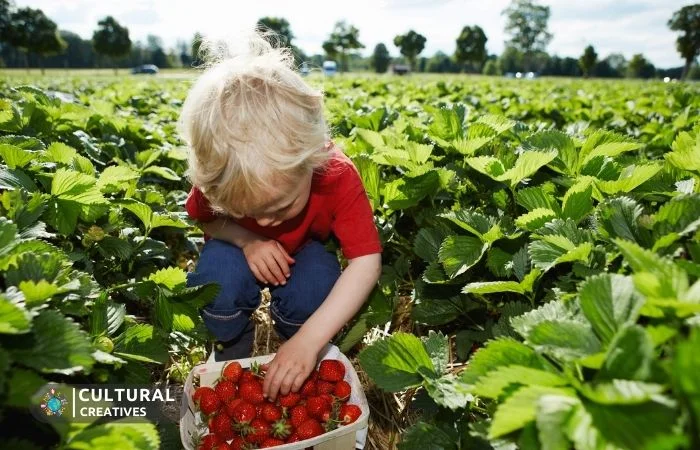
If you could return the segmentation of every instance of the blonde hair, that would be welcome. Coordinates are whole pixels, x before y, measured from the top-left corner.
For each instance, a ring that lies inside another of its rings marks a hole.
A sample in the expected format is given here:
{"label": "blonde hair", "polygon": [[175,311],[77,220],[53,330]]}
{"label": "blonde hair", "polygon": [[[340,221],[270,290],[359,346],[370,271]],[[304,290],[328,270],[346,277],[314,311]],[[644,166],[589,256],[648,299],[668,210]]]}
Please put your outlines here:
{"label": "blonde hair", "polygon": [[271,192],[279,192],[280,184],[293,183],[304,175],[323,166],[327,160],[329,153],[323,146],[330,140],[329,131],[323,113],[323,92],[310,87],[293,68],[294,59],[290,49],[272,44],[278,42],[275,34],[256,29],[242,40],[218,41],[203,39],[200,50],[205,59],[204,71],[190,90],[184,103],[179,123],[180,132],[189,147],[187,175],[191,183],[199,188],[209,201],[215,211],[239,217],[255,213]]}

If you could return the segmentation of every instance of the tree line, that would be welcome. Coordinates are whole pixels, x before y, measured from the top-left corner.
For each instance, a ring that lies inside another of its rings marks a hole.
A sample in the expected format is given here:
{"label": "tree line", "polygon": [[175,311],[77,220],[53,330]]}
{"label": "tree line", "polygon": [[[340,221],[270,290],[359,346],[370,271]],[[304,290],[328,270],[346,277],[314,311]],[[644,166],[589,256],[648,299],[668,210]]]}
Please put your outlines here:
{"label": "tree line", "polygon": [[[386,72],[392,63],[409,65],[412,71],[446,73],[482,73],[490,75],[533,71],[542,75],[646,78],[663,77],[700,79],[700,69],[695,63],[700,52],[700,4],[688,5],[675,12],[668,22],[669,29],[680,33],[676,42],[677,50],[685,61],[684,66],[665,70],[656,68],[641,52],[628,60],[616,52],[601,59],[593,46],[587,46],[579,58],[563,57],[548,54],[545,49],[553,37],[548,28],[550,9],[534,0],[514,0],[502,13],[506,18],[505,30],[509,38],[501,55],[489,55],[486,49],[487,37],[480,25],[465,25],[455,40],[456,49],[452,56],[440,51],[430,57],[422,56],[427,37],[414,30],[395,36],[392,43],[402,55],[393,59],[385,43],[378,43],[369,57],[362,57],[356,52],[365,47],[360,40],[358,28],[344,21],[337,22],[322,45],[323,53],[310,56],[294,45],[294,35],[287,19],[277,17],[262,17],[257,25],[277,33],[280,44],[291,48],[299,64],[305,61],[319,68],[326,59],[339,60],[341,70],[371,70],[381,73]],[[87,40],[67,30],[58,30],[57,25],[40,10],[27,7],[18,8],[9,0],[0,0],[0,64],[9,67],[60,67],[64,68],[129,67],[150,63],[162,68],[196,66],[201,62],[198,50],[202,35],[197,33],[190,42],[179,40],[174,48],[165,50],[161,39],[154,35],[148,36],[145,43],[131,41],[127,27],[108,16],[99,21],[91,39]]]}

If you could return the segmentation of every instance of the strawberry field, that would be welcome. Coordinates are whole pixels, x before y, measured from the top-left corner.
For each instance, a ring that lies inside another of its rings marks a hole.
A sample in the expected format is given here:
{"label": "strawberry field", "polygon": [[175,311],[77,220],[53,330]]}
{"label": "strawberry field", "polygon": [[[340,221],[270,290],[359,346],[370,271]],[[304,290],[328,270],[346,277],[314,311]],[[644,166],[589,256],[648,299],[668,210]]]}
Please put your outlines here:
{"label": "strawberry field", "polygon": [[[370,405],[369,449],[700,449],[700,86],[629,81],[505,80],[476,77],[340,78],[322,81],[335,140],[360,170],[384,245],[382,278],[365,307],[335,340],[363,376]],[[185,276],[203,242],[201,231],[188,219],[183,207],[190,186],[184,177],[186,155],[175,126],[190,78],[5,78],[0,83],[0,415],[6,448],[127,449],[181,448],[176,423],[39,423],[27,411],[34,393],[46,383],[148,383],[181,385],[193,365],[205,359],[212,343],[197,311],[216,295],[218,285],[185,288]]]}

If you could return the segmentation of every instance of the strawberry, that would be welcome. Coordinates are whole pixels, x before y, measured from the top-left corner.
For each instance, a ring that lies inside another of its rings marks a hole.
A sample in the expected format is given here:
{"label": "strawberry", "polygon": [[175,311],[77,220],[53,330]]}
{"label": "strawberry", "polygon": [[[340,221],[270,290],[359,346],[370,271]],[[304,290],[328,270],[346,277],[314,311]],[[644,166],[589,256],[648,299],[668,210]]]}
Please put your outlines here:
{"label": "strawberry", "polygon": [[230,399],[235,398],[237,390],[236,386],[233,381],[225,380],[220,380],[215,387],[215,391],[222,402],[226,402]]}
{"label": "strawberry", "polygon": [[309,377],[304,383],[301,388],[299,392],[302,396],[307,397],[313,396],[317,394],[317,382]]}
{"label": "strawberry", "polygon": [[200,387],[195,390],[195,391],[192,396],[192,399],[195,404],[198,404],[200,400],[203,393],[205,392],[214,391],[211,387]]}
{"label": "strawberry", "polygon": [[334,396],[342,401],[347,401],[351,394],[351,387],[349,383],[341,379],[335,386],[333,393]]}
{"label": "strawberry", "polygon": [[333,396],[330,394],[321,394],[317,397],[319,397],[325,401],[328,405],[331,408],[334,402]]}
{"label": "strawberry", "polygon": [[309,419],[304,422],[296,429],[296,433],[301,441],[302,440],[309,439],[320,435],[324,433],[323,428],[319,422],[314,419]]}
{"label": "strawberry", "polygon": [[266,440],[262,442],[260,448],[269,448],[285,444],[285,441],[279,439],[273,438],[267,438]]}
{"label": "strawberry", "polygon": [[231,446],[226,442],[222,442],[217,444],[211,449],[214,450],[231,450]]}
{"label": "strawberry", "polygon": [[335,384],[328,381],[324,381],[322,380],[317,383],[317,393],[318,395],[323,394],[331,394],[333,393],[335,388]]}
{"label": "strawberry", "polygon": [[308,379],[310,379],[316,382],[319,380],[319,374],[318,370],[313,370],[309,376]]}
{"label": "strawberry", "polygon": [[231,399],[225,403],[224,408],[225,412],[231,417],[234,417],[233,412],[238,404],[244,401],[239,398],[233,398],[235,399]]}
{"label": "strawberry", "polygon": [[222,441],[228,441],[234,437],[234,431],[232,427],[231,417],[224,413],[220,413],[215,415],[209,424],[209,430],[216,435],[221,438]]}
{"label": "strawberry", "polygon": [[307,411],[310,416],[317,419],[322,419],[324,412],[331,412],[331,405],[327,401],[322,398],[318,396],[316,397],[311,397],[307,399],[306,406]]}
{"label": "strawberry", "polygon": [[240,363],[236,361],[234,361],[225,365],[222,371],[222,378],[229,380],[234,383],[238,382],[243,372],[243,369]]}
{"label": "strawberry", "polygon": [[271,435],[276,438],[284,439],[291,434],[293,427],[289,420],[285,419],[280,419],[272,423],[272,428]]}
{"label": "strawberry", "polygon": [[359,406],[352,404],[346,404],[342,405],[339,411],[339,419],[342,424],[346,425],[354,422],[361,416],[362,412]]}
{"label": "strawberry", "polygon": [[211,433],[206,435],[200,440],[196,450],[212,450],[216,444],[220,443],[221,439],[216,435]]}
{"label": "strawberry", "polygon": [[278,401],[280,406],[288,408],[292,407],[298,404],[301,399],[301,395],[297,393],[293,392],[289,392],[287,395],[283,395],[279,396]]}
{"label": "strawberry", "polygon": [[341,361],[329,359],[321,361],[319,368],[319,375],[320,379],[325,381],[336,382],[340,381],[344,378],[345,374],[345,367]]}
{"label": "strawberry", "polygon": [[301,440],[297,434],[296,433],[293,433],[287,438],[285,442],[288,443],[293,443],[298,442]]}
{"label": "strawberry", "polygon": [[232,412],[232,417],[235,422],[239,424],[247,424],[256,418],[256,412],[255,408],[252,404],[242,401],[236,405]]}
{"label": "strawberry", "polygon": [[231,442],[230,445],[231,450],[247,450],[250,448],[247,442],[240,436],[235,436]]}
{"label": "strawberry", "polygon": [[250,424],[250,428],[246,434],[245,439],[253,443],[259,444],[269,437],[271,432],[271,427],[268,423],[261,419],[257,419],[252,420]]}
{"label": "strawberry", "polygon": [[294,427],[298,427],[302,423],[309,418],[308,412],[305,406],[299,405],[295,406],[291,409],[290,416],[290,421]]}
{"label": "strawberry", "polygon": [[202,392],[199,398],[199,407],[201,412],[207,416],[212,414],[217,411],[221,404],[221,401],[215,391],[211,390]]}
{"label": "strawberry", "polygon": [[255,405],[263,403],[264,399],[262,385],[257,381],[252,381],[250,382],[242,382],[239,386],[239,397],[244,400],[250,403]]}
{"label": "strawberry", "polygon": [[261,412],[260,417],[270,423],[276,422],[282,418],[282,412],[279,406],[272,403],[263,403]]}

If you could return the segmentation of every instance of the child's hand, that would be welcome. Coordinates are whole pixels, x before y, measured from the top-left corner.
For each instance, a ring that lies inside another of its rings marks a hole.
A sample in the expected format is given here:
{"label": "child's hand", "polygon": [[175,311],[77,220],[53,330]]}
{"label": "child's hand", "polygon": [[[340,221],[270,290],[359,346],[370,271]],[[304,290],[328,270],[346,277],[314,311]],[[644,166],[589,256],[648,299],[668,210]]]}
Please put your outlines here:
{"label": "child's hand", "polygon": [[289,264],[296,262],[289,255],[280,243],[275,240],[261,238],[252,240],[245,244],[242,248],[245,257],[250,268],[256,279],[261,282],[275,285],[286,284],[286,280],[290,275]]}
{"label": "child's hand", "polygon": [[268,363],[263,385],[263,394],[271,401],[275,401],[279,392],[280,395],[286,395],[290,392],[297,392],[301,387],[306,379],[311,373],[315,366],[317,361],[317,354],[313,351],[309,351],[309,345],[302,341],[297,334],[281,346],[272,361]]}

